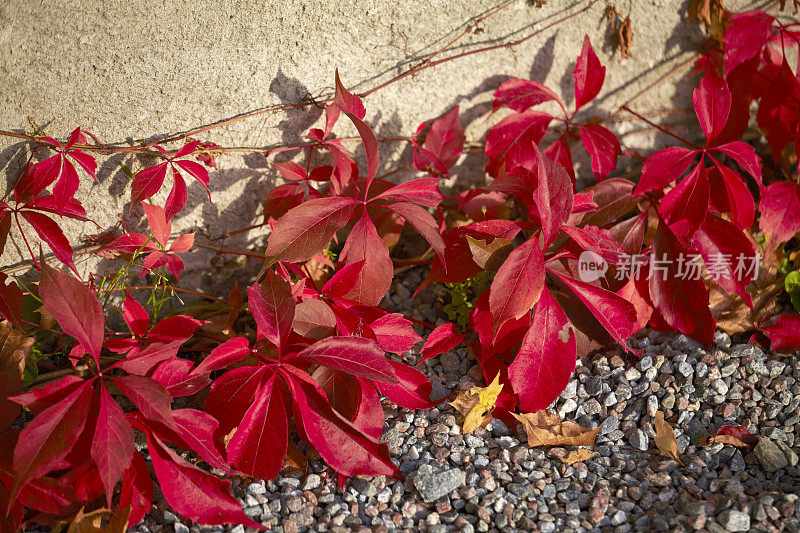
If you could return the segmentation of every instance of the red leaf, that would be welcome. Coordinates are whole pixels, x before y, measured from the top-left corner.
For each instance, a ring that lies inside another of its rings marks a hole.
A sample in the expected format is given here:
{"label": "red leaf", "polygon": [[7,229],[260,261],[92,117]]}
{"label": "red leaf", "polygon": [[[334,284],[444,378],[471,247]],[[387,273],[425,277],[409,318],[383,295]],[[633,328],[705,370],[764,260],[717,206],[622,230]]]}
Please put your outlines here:
{"label": "red leaf", "polygon": [[443,400],[431,400],[432,386],[425,374],[406,364],[389,360],[390,364],[393,368],[398,379],[399,384],[391,384],[383,382],[376,382],[375,387],[392,402],[408,409],[429,409],[439,404]]}
{"label": "red leaf", "polygon": [[157,247],[151,238],[139,233],[128,233],[117,238],[105,247],[103,250],[116,250],[124,253],[131,254],[143,251],[157,250]]}
{"label": "red leaf", "polygon": [[760,227],[774,236],[776,243],[782,243],[787,241],[800,231],[800,186],[790,181],[780,181],[766,187],[759,206],[761,211]]}
{"label": "red leaf", "polygon": [[192,375],[191,372],[193,365],[192,361],[185,359],[173,358],[165,361],[158,365],[152,374],[151,378],[161,384],[170,395],[174,398],[182,396],[188,396],[194,394],[211,383],[211,381],[208,375]]}
{"label": "red leaf", "polygon": [[86,212],[82,204],[77,199],[73,198],[69,199],[66,204],[61,207],[61,211],[59,214],[59,208],[53,195],[35,197],[24,204],[23,209],[30,210],[42,211],[58,215],[64,217],[82,221],[87,221]]}
{"label": "red leaf", "polygon": [[388,383],[399,383],[394,371],[383,351],[374,340],[352,336],[345,337],[331,337],[318,341],[297,354],[291,361],[303,361],[317,364],[355,376]]}
{"label": "red leaf", "polygon": [[571,213],[573,204],[573,196],[572,183],[568,175],[562,166],[556,163],[542,153],[536,146],[532,146],[532,150],[535,155],[535,166],[530,169],[536,173],[537,185],[533,198],[539,213],[546,247],[554,240],[561,225],[566,222]]}
{"label": "red leaf", "polygon": [[533,311],[533,320],[523,340],[518,354],[508,368],[508,378],[515,393],[519,396],[521,412],[534,412],[548,407],[559,396],[566,386],[574,370],[577,356],[577,346],[573,331],[567,327],[569,322],[564,312],[548,290],[544,290]]}
{"label": "red leaf", "polygon": [[655,268],[651,263],[649,284],[651,301],[665,321],[674,329],[706,345],[712,345],[715,323],[708,306],[708,293],[702,280],[682,279],[678,275],[679,258],[682,253],[685,259],[691,255],[689,250],[680,243],[665,223],[659,223],[653,246],[654,257],[660,263],[666,261],[661,270]]}
{"label": "red leaf", "polygon": [[714,147],[714,150],[722,152],[733,159],[758,182],[759,188],[763,188],[762,181],[761,159],[756,153],[753,147],[741,141],[734,141],[729,143]]}
{"label": "red leaf", "polygon": [[393,202],[410,202],[424,206],[433,208],[437,207],[443,198],[441,193],[438,188],[439,178],[419,178],[395,186],[374,197],[371,201],[386,200]]}
{"label": "red leaf", "polygon": [[47,216],[37,212],[29,211],[21,211],[20,213],[25,220],[31,225],[42,240],[44,240],[51,249],[56,258],[74,271],[76,270],[73,260],[73,250],[68,240],[57,223]]}
{"label": "red leaf", "polygon": [[283,261],[296,262],[307,261],[322,250],[330,241],[336,231],[345,226],[352,216],[355,209],[359,204],[355,199],[343,197],[335,197],[310,200],[288,211],[275,225],[269,238],[266,255]]}
{"label": "red leaf", "polygon": [[11,491],[12,502],[20,488],[32,479],[39,477],[61,464],[81,435],[88,416],[93,393],[91,381],[87,381],[57,403],[43,411],[26,426],[22,431],[14,451],[13,469],[14,479],[14,486]]}
{"label": "red leaf", "polygon": [[178,170],[173,167],[173,186],[165,202],[164,209],[166,218],[170,219],[180,212],[185,205],[188,198],[188,190],[185,181]]}
{"label": "red leaf", "polygon": [[619,143],[616,136],[610,131],[602,126],[591,124],[579,125],[581,140],[587,152],[590,156],[592,169],[596,180],[600,181],[606,178],[615,169],[616,165],[617,159],[621,152]]}
{"label": "red leaf", "polygon": [[335,95],[334,102],[337,107],[346,113],[349,113],[362,121],[365,117],[366,111],[360,98],[357,96],[349,92],[342,84],[337,69],[335,72]]}
{"label": "red leaf", "polygon": [[611,264],[617,264],[620,255],[626,252],[621,244],[612,238],[608,230],[601,229],[593,226],[585,226],[581,228],[574,226],[563,226],[562,229],[573,241],[579,245],[581,249],[591,251],[599,255],[602,259]]}
{"label": "red leaf", "polygon": [[104,335],[104,317],[102,307],[94,291],[76,279],[43,263],[42,277],[39,287],[39,292],[44,304],[44,308],[55,318],[64,332],[77,340],[81,347],[91,355],[98,363]]}
{"label": "red leaf", "polygon": [[743,229],[748,228],[753,224],[755,213],[755,205],[753,197],[740,175],[726,166],[720,164],[712,158],[713,162],[719,171],[725,185],[733,221],[737,226]]}
{"label": "red leaf", "polygon": [[772,323],[760,324],[759,329],[765,333],[771,342],[771,350],[786,352],[795,350],[800,348],[800,316],[796,313],[784,313],[773,320]]}
{"label": "red leaf", "polygon": [[151,456],[153,467],[166,500],[177,513],[199,524],[235,523],[260,529],[261,525],[248,518],[243,512],[240,504],[229,494],[230,482],[207,473],[193,466],[167,447],[154,434],[147,432],[148,449]]}
{"label": "red leaf", "polygon": [[576,65],[573,72],[575,96],[575,109],[577,110],[587,103],[591,101],[599,94],[604,82],[606,68],[601,65],[591,45],[588,35],[586,35],[582,47],[581,53],[577,59]]}
{"label": "red leaf", "polygon": [[774,18],[759,10],[752,10],[733,15],[725,32],[724,39],[725,77],[729,74],[733,69],[757,55],[770,38]]}
{"label": "red leaf", "polygon": [[727,83],[712,70],[708,70],[700,82],[698,88],[693,91],[692,100],[699,121],[707,140],[710,144],[723,130],[729,114],[732,98]]}
{"label": "red leaf", "polygon": [[401,355],[405,352],[410,350],[419,342],[423,340],[413,329],[411,321],[406,319],[399,313],[389,313],[369,324],[374,333],[378,344],[384,351]]}
{"label": "red leaf", "polygon": [[728,435],[736,438],[749,445],[756,445],[761,437],[751,434],[744,426],[737,426],[723,425],[717,431],[716,435]]}
{"label": "red leaf", "polygon": [[129,292],[126,292],[126,297],[123,303],[122,313],[123,317],[131,332],[136,337],[144,337],[147,333],[149,327],[150,319],[149,315],[143,306],[142,306],[132,298]]}
{"label": "red leaf", "polygon": [[632,194],[641,195],[652,191],[661,189],[673,181],[679,179],[690,165],[695,156],[695,151],[680,147],[669,147],[653,154],[646,159],[643,166],[641,177]]}
{"label": "red leaf", "polygon": [[227,473],[233,473],[221,453],[224,448],[223,436],[217,434],[219,423],[214,417],[205,412],[192,409],[179,409],[172,412],[175,423],[175,431],[180,438],[179,445],[194,451],[208,464]]}
{"label": "red leaf", "polygon": [[131,208],[143,200],[150,198],[159,191],[165,179],[167,168],[169,164],[167,161],[143,169],[136,174],[131,184]]}
{"label": "red leaf", "polygon": [[163,362],[174,358],[177,354],[181,345],[185,340],[176,340],[167,344],[153,343],[143,350],[129,353],[128,357],[112,365],[112,368],[120,369],[131,374],[139,375],[143,376],[149,373],[154,367]]}
{"label": "red leaf", "polygon": [[710,187],[704,164],[700,163],[675,187],[665,194],[659,206],[659,213],[664,221],[669,224],[673,232],[681,238],[688,239],[692,237],[705,220],[709,205]]}
{"label": "red leaf", "polygon": [[519,165],[529,168],[533,168],[535,157],[535,153],[531,151],[531,145],[538,145],[547,130],[552,118],[549,114],[531,110],[520,113],[514,114],[502,120],[487,133],[485,145],[485,153],[489,161],[485,170],[493,177],[497,177]]}
{"label": "red leaf", "polygon": [[412,203],[399,202],[386,206],[388,209],[399,215],[414,227],[432,247],[439,257],[444,257],[445,249],[445,245],[435,220],[424,208]]}
{"label": "red leaf", "polygon": [[112,378],[114,383],[120,390],[137,408],[139,412],[146,420],[162,424],[169,428],[174,428],[174,422],[171,409],[172,398],[160,384],[151,378],[131,375],[132,376],[116,377]]}
{"label": "red leaf", "polygon": [[269,368],[265,366],[256,367],[244,366],[229,371],[213,381],[208,398],[204,407],[206,411],[220,422],[220,433],[227,436],[241,421],[252,403],[259,388],[264,374]]}
{"label": "red leaf", "polygon": [[544,260],[542,251],[539,246],[539,239],[532,238],[513,250],[498,271],[490,287],[489,304],[493,318],[495,332],[506,321],[520,318],[530,311],[541,295],[544,285]]}
{"label": "red leaf", "polygon": [[37,415],[45,410],[58,404],[73,393],[84,384],[84,380],[75,375],[68,375],[58,380],[10,398],[13,401],[27,408],[32,412]]}
{"label": "red leaf", "polygon": [[207,322],[183,315],[175,315],[177,316],[168,317],[160,321],[151,329],[146,338],[149,342],[158,343],[170,343],[177,340],[185,341],[190,337],[196,329]]}
{"label": "red leaf", "polygon": [[261,338],[265,338],[274,345],[280,347],[285,343],[291,332],[292,322],[294,318],[295,304],[289,283],[279,277],[270,270],[261,284],[255,284],[247,288],[249,305],[257,326],[258,333]]}
{"label": "red leaf", "polygon": [[378,234],[376,228],[365,209],[360,218],[353,227],[339,256],[339,266],[354,264],[363,262],[363,266],[357,282],[351,291],[343,297],[367,305],[377,305],[382,299],[390,287],[393,274],[393,264],[389,255],[388,247]]}
{"label": "red leaf", "polygon": [[139,523],[150,509],[153,496],[153,486],[147,465],[141,456],[137,453],[133,456],[132,461],[123,478],[119,503],[119,507],[131,506],[131,512],[129,518],[129,524],[135,524]]}
{"label": "red leaf", "polygon": [[143,209],[155,238],[162,246],[166,248],[171,232],[171,223],[165,214],[165,210],[156,205],[142,202]]}
{"label": "red leaf", "polygon": [[455,106],[443,116],[435,120],[426,135],[424,144],[424,148],[433,155],[448,169],[454,165],[462,152],[462,148],[466,137],[463,130],[460,125],[459,112],[459,107]]}
{"label": "red leaf", "polygon": [[738,294],[752,309],[752,297],[745,289],[752,281],[756,272],[752,271],[745,277],[738,270],[736,266],[740,259],[750,261],[755,257],[755,251],[752,244],[743,232],[735,225],[722,218],[709,213],[704,222],[692,239],[692,243],[701,254],[712,278],[726,290]]}
{"label": "red leaf", "polygon": [[627,349],[626,341],[629,337],[638,332],[637,312],[633,305],[618,294],[588,283],[565,276],[552,270],[548,270],[567,285],[617,343]]}
{"label": "red leaf", "polygon": [[17,284],[4,273],[0,273],[0,315],[21,330],[25,330],[21,316],[24,296]]}
{"label": "red leaf", "polygon": [[278,384],[278,377],[274,373],[264,380],[254,402],[246,413],[227,446],[228,458],[234,466],[246,474],[263,479],[272,479],[280,473],[288,446],[288,419],[282,391]]}
{"label": "red leaf", "polygon": [[102,384],[99,388],[100,406],[90,452],[92,459],[96,464],[105,488],[107,504],[110,509],[115,486],[117,482],[128,468],[135,452],[133,431],[124,413]]}
{"label": "red leaf", "polygon": [[329,306],[324,300],[310,298],[302,301],[296,307],[295,316],[292,327],[294,332],[304,337],[311,339],[321,339],[333,335],[337,324],[336,320],[336,316]]}
{"label": "red leaf", "polygon": [[566,134],[562,134],[560,137],[544,150],[544,154],[565,168],[572,181],[574,188],[576,181],[575,170],[568,139]]}
{"label": "red leaf", "polygon": [[275,162],[271,164],[281,175],[285,179],[292,181],[301,181],[306,179],[307,175],[304,167],[294,162]]}
{"label": "red leaf", "polygon": [[342,298],[353,290],[357,284],[361,274],[365,261],[359,261],[354,263],[345,265],[338,269],[325,284],[320,292],[329,297],[337,297]]}
{"label": "red leaf", "polygon": [[423,346],[420,352],[422,356],[421,362],[451,350],[461,343],[463,336],[457,330],[455,324],[451,323],[446,323],[439,326],[430,333]]}
{"label": "red leaf", "polygon": [[539,104],[549,101],[560,101],[559,97],[550,89],[537,81],[520,79],[512,79],[501,84],[495,92],[492,107],[494,112],[503,107],[507,107],[517,112],[521,112]]}
{"label": "red leaf", "polygon": [[400,475],[396,466],[392,463],[386,444],[364,434],[349,421],[336,412],[329,403],[322,389],[305,373],[285,364],[281,373],[291,389],[295,421],[299,420],[306,436],[325,462],[341,474],[347,476],[364,475],[368,476],[385,475],[395,477]]}
{"label": "red leaf", "polygon": [[226,367],[247,357],[251,352],[248,339],[242,337],[235,337],[216,347],[211,352],[196,368],[192,370],[191,374],[197,376],[226,368]]}

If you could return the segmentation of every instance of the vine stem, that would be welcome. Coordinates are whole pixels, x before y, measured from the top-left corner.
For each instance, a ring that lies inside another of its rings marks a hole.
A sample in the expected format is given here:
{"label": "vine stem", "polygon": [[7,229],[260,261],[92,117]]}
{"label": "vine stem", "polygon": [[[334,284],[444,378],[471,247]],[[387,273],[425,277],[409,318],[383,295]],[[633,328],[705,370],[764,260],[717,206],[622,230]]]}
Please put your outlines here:
{"label": "vine stem", "polygon": [[[459,40],[469,33],[477,24],[486,20],[519,0],[510,0],[479,18],[446,45],[434,53],[421,63],[366,91],[359,94],[360,98],[365,98],[407,77],[448,62],[482,53],[506,48],[510,49],[523,43],[542,33],[571,19],[586,11],[596,4],[599,0],[589,0],[583,7],[515,40],[481,47],[434,60],[431,59],[447,51]],[[253,111],[243,113],[234,117],[201,127],[157,141],[127,147],[111,148],[99,145],[82,145],[75,148],[113,153],[136,153],[163,157],[163,155],[150,149],[157,144],[165,144],[177,141],[235,123],[245,119],[279,111],[285,111],[314,104],[318,105],[333,102],[332,96],[321,100],[296,104],[280,104]],[[0,130],[0,135],[32,141],[37,141],[35,136]],[[240,151],[239,148],[232,148],[228,151]],[[242,147],[241,152],[250,148]],[[209,151],[224,151],[223,149]],[[262,148],[254,151],[264,151]]]}
{"label": "vine stem", "polygon": [[643,116],[629,108],[627,105],[623,105],[621,109],[630,113],[651,126],[655,128],[659,131],[668,135],[687,145],[691,146],[697,150],[702,151],[705,149],[698,145],[680,137],[666,129],[652,122]]}

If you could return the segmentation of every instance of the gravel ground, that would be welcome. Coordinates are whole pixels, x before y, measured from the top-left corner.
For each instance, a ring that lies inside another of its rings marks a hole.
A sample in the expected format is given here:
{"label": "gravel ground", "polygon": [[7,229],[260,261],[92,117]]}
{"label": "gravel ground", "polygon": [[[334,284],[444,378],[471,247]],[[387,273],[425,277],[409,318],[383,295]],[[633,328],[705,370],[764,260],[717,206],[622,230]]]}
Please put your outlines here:
{"label": "gravel ground", "polygon": [[[435,532],[458,531],[682,531],[800,531],[800,472],[794,435],[800,430],[800,365],[796,358],[777,358],[751,345],[733,343],[728,335],[718,332],[714,349],[706,349],[684,336],[644,332],[632,341],[646,352],[640,359],[611,352],[579,362],[572,380],[555,406],[561,415],[586,427],[602,426],[594,449],[600,454],[570,466],[558,460],[569,452],[564,448],[530,448],[499,420],[468,435],[460,435],[456,412],[447,403],[427,412],[411,412],[385,403],[386,421],[383,438],[407,479],[351,479],[340,492],[320,461],[311,461],[309,476],[289,474],[267,482],[249,483],[234,479],[234,494],[241,498],[247,514],[274,531],[375,531],[410,530]],[[438,395],[476,384],[480,373],[466,350],[460,348],[425,363]],[[412,270],[383,302],[393,308],[430,321],[441,320],[428,297],[409,303],[409,288],[418,285],[420,273]],[[762,438],[755,450],[718,444],[703,448],[697,440],[724,425],[743,425]],[[154,509],[144,522],[132,530],[143,532],[249,531],[242,527],[184,526],[171,512]],[[659,453],[654,444],[653,415],[659,409],[674,428],[684,465]]]}

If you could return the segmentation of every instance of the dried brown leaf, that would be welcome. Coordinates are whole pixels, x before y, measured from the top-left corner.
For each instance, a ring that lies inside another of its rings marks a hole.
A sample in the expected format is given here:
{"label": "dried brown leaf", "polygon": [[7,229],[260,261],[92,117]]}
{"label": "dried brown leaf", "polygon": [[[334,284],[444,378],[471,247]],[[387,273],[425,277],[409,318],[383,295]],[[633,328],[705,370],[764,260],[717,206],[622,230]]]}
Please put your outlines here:
{"label": "dried brown leaf", "polygon": [[729,444],[738,447],[748,447],[749,445],[736,437],[730,435],[721,434],[717,435],[708,435],[699,439],[700,446],[707,446],[718,443],[725,444]]}
{"label": "dried brown leaf", "polygon": [[488,243],[468,236],[466,238],[474,260],[477,265],[483,269],[491,271],[496,271],[503,263],[513,249],[513,245],[511,240],[502,238],[497,238]]}
{"label": "dried brown leaf", "polygon": [[67,533],[125,533],[127,530],[128,522],[131,510],[131,506],[126,506],[113,511],[103,508],[84,514],[83,509],[79,510],[77,514],[70,524]]}
{"label": "dried brown leaf", "polygon": [[8,400],[8,397],[21,393],[23,388],[22,378],[27,357],[31,354],[35,340],[31,337],[27,337],[12,327],[11,323],[3,320],[0,324],[0,428],[4,428],[11,424],[20,413],[21,407],[17,404]]}
{"label": "dried brown leaf", "polygon": [[239,314],[243,301],[243,296],[238,287],[238,282],[236,282],[229,294],[229,297],[231,308],[228,314],[226,322],[222,332],[227,335],[231,335],[233,329],[233,325]]}
{"label": "dried brown leaf", "polygon": [[679,450],[677,441],[672,426],[665,421],[663,413],[657,410],[654,418],[654,422],[656,433],[655,438],[655,442],[660,451],[666,455],[675,459],[681,464],[683,464],[679,456]]}
{"label": "dried brown leaf", "polygon": [[631,57],[631,53],[630,49],[632,45],[633,37],[633,32],[630,17],[626,17],[623,21],[622,24],[617,27],[616,33],[617,41],[621,55],[623,59]]}
{"label": "dried brown leaf", "polygon": [[703,23],[706,29],[716,41],[722,42],[729,19],[729,14],[725,9],[722,0],[691,0],[689,4],[687,12],[690,22],[697,24]]}
{"label": "dried brown leaf", "polygon": [[755,327],[764,317],[774,314],[778,311],[776,297],[783,288],[783,281],[779,269],[783,261],[781,249],[772,249],[769,245],[763,248],[753,241],[757,253],[762,257],[757,278],[747,288],[752,297],[753,305],[752,309],[737,295],[729,293],[710,280],[706,283],[709,290],[709,306],[719,328],[729,334],[734,334],[752,331]]}
{"label": "dried brown leaf", "polygon": [[579,448],[581,449],[572,450],[563,458],[558,459],[565,464],[572,465],[576,463],[585,461],[595,455],[599,455],[597,452],[588,448]]}
{"label": "dried brown leaf", "polygon": [[308,471],[308,461],[306,457],[293,440],[289,438],[287,450],[287,455],[284,461],[284,469],[291,470],[297,470],[306,474]]}
{"label": "dried brown leaf", "polygon": [[527,435],[529,447],[546,446],[562,446],[566,445],[583,446],[593,446],[600,427],[591,430],[583,427],[572,421],[561,421],[556,414],[545,410],[541,410],[533,413],[514,414],[513,416],[522,424]]}

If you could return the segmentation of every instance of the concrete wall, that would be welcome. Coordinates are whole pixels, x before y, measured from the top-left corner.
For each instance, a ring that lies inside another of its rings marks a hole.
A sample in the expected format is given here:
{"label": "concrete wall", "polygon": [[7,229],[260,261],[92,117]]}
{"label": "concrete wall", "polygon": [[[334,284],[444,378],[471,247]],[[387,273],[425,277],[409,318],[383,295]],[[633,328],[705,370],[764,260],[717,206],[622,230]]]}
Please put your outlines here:
{"label": "concrete wall", "polygon": [[[167,0],[4,0],[0,5],[0,129],[31,132],[27,117],[31,117],[51,135],[61,137],[79,125],[107,143],[159,139],[264,107],[298,102],[306,95],[330,94],[336,67],[346,85],[363,92],[405,70],[445,44],[475,19],[500,4],[500,0]],[[612,49],[604,13],[608,3],[602,0],[580,15],[514,48],[473,55],[409,77],[366,98],[367,118],[381,136],[411,135],[422,121],[434,118],[458,103],[469,140],[478,140],[500,115],[489,116],[492,91],[508,77],[529,77],[549,84],[572,103],[572,68],[586,32],[607,69],[604,91],[585,115],[613,112],[634,97],[634,108],[643,112],[686,107],[691,86],[684,73],[657,84],[661,77],[689,59],[705,39],[702,29],[685,22],[688,0],[629,0],[616,2],[617,11],[632,18],[634,36],[631,58],[624,59]],[[190,186],[190,204],[179,216],[174,230],[200,227],[200,234],[214,237],[258,220],[262,195],[274,184],[275,175],[261,154],[236,154],[220,158],[220,170],[212,174],[212,204],[198,184]],[[305,130],[320,120],[321,110],[313,105],[301,110],[266,114],[213,130],[199,137],[226,146],[266,146],[300,141]],[[516,39],[587,5],[586,1],[551,0],[541,9],[519,0],[460,41],[455,52]],[[139,169],[142,163],[131,157],[114,156],[101,161],[98,184],[85,180],[79,193],[90,214],[104,230],[119,221],[130,195],[120,162]],[[2,138],[0,148],[3,188],[15,178],[27,152],[23,144]],[[622,137],[627,147],[648,150],[662,142],[649,132]],[[213,270],[205,269],[210,256],[199,254],[192,264],[211,278],[230,266],[218,257]],[[480,166],[467,158],[459,164],[460,173],[473,182],[483,180]],[[405,146],[382,146],[382,170],[391,169]],[[0,261],[7,266],[21,261],[20,241],[13,239]],[[98,232],[96,225],[68,223],[70,235],[75,243],[85,234]],[[260,230],[228,240],[225,245],[241,248],[264,234]],[[621,133],[642,127],[640,122],[624,120],[611,123]],[[769,3],[743,0],[726,4],[736,10]],[[344,127],[337,131],[343,135],[352,134]]]}

